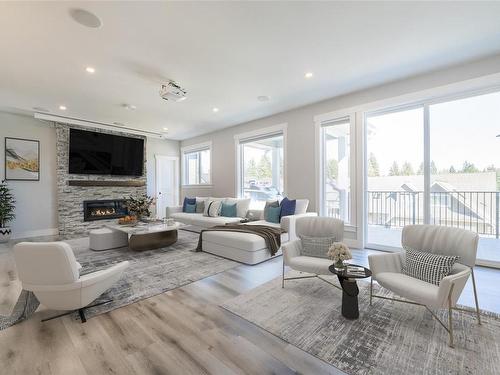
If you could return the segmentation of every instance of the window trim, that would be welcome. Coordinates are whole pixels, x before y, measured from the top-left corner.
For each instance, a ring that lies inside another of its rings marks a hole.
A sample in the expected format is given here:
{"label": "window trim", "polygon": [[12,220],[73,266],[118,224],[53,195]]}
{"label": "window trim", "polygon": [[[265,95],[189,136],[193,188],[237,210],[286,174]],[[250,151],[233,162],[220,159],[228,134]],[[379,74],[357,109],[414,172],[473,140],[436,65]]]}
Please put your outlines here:
{"label": "window trim", "polygon": [[[187,146],[181,148],[181,160],[182,158],[181,167],[181,177],[182,187],[209,187],[213,186],[212,181],[213,183],[212,176],[212,162],[213,160],[212,141],[208,141],[206,142],[200,143]],[[210,167],[209,177],[210,183],[188,184],[186,182],[185,174],[186,170],[186,164],[185,155],[191,153],[201,151],[210,150],[209,168]]]}
{"label": "window trim", "polygon": [[243,170],[241,154],[241,144],[254,138],[265,138],[273,136],[273,135],[282,134],[283,138],[283,190],[284,196],[286,196],[288,183],[287,180],[288,173],[287,172],[287,123],[283,123],[277,125],[258,129],[256,130],[234,135],[235,147],[235,165],[236,169],[235,178],[235,197],[241,198],[241,192],[242,188],[241,184],[242,176],[241,174]]}
{"label": "window trim", "polygon": [[350,111],[338,111],[316,116],[314,117],[315,125],[315,149],[316,199],[316,210],[320,216],[325,216],[325,205],[323,204],[324,192],[324,142],[322,130],[329,123],[333,123],[344,119],[348,119],[350,127],[349,178],[350,192],[349,209],[349,222],[345,222],[345,232],[357,232],[357,220],[358,216],[357,207],[358,205],[357,200],[358,194],[356,181],[357,181],[356,171],[357,155],[357,150],[358,146],[355,142],[357,138],[356,127],[356,112]]}

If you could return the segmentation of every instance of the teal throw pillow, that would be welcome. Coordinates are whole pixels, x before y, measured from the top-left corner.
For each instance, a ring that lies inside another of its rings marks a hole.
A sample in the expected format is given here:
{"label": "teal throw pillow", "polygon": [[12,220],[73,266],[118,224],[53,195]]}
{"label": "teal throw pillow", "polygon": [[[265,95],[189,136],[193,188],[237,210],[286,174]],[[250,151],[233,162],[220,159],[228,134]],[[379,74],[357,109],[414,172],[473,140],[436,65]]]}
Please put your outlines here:
{"label": "teal throw pillow", "polygon": [[185,212],[188,213],[196,213],[196,204],[186,204],[185,208]]}
{"label": "teal throw pillow", "polygon": [[236,203],[232,204],[228,204],[223,202],[222,201],[221,214],[220,216],[227,217],[235,217],[237,216],[237,212]]}
{"label": "teal throw pillow", "polygon": [[265,219],[267,222],[276,223],[280,223],[280,221],[281,207],[279,206],[277,207],[268,207],[266,213]]}

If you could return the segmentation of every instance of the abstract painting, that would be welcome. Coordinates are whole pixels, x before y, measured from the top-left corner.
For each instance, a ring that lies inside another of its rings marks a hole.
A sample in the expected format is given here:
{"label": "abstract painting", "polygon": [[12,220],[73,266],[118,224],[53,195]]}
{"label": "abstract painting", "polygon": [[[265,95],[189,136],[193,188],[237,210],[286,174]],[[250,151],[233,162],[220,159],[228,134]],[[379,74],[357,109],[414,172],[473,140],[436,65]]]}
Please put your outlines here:
{"label": "abstract painting", "polygon": [[39,171],[40,161],[40,141],[5,137],[5,180],[16,180],[39,181],[40,177]]}

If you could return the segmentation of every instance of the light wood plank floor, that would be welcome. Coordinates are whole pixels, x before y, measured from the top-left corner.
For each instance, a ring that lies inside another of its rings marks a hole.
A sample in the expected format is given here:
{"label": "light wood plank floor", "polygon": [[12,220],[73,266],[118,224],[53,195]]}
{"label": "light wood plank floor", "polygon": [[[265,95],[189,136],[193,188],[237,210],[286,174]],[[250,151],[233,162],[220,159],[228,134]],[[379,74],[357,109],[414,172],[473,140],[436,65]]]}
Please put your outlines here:
{"label": "light wood plank floor", "polygon": [[[67,316],[41,324],[40,319],[54,314],[41,308],[31,319],[0,332],[0,374],[89,374],[275,374],[342,374],[342,372],[244,320],[218,307],[222,302],[281,275],[281,257],[256,266],[241,266],[185,286],[93,318],[83,325]],[[500,271],[478,267],[476,272],[480,291],[480,301],[484,308],[500,312],[500,290],[494,286],[500,281]],[[0,270],[10,272],[0,291],[7,294],[4,305],[4,310],[19,288],[12,262],[7,262],[8,254],[0,252]],[[356,264],[366,264],[369,250],[354,250]],[[473,299],[469,286],[460,302],[472,306]]]}

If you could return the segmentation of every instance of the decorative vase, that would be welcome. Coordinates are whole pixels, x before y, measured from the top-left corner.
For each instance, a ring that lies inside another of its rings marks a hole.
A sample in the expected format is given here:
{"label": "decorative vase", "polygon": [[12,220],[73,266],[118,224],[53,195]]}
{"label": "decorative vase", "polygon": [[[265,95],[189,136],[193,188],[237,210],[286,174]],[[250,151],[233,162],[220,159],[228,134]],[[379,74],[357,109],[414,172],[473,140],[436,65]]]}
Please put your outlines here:
{"label": "decorative vase", "polygon": [[334,263],[335,270],[336,269],[338,271],[342,271],[344,270],[346,266],[342,260],[339,260]]}
{"label": "decorative vase", "polygon": [[0,227],[0,243],[4,243],[9,241],[12,233],[11,229],[6,227]]}

